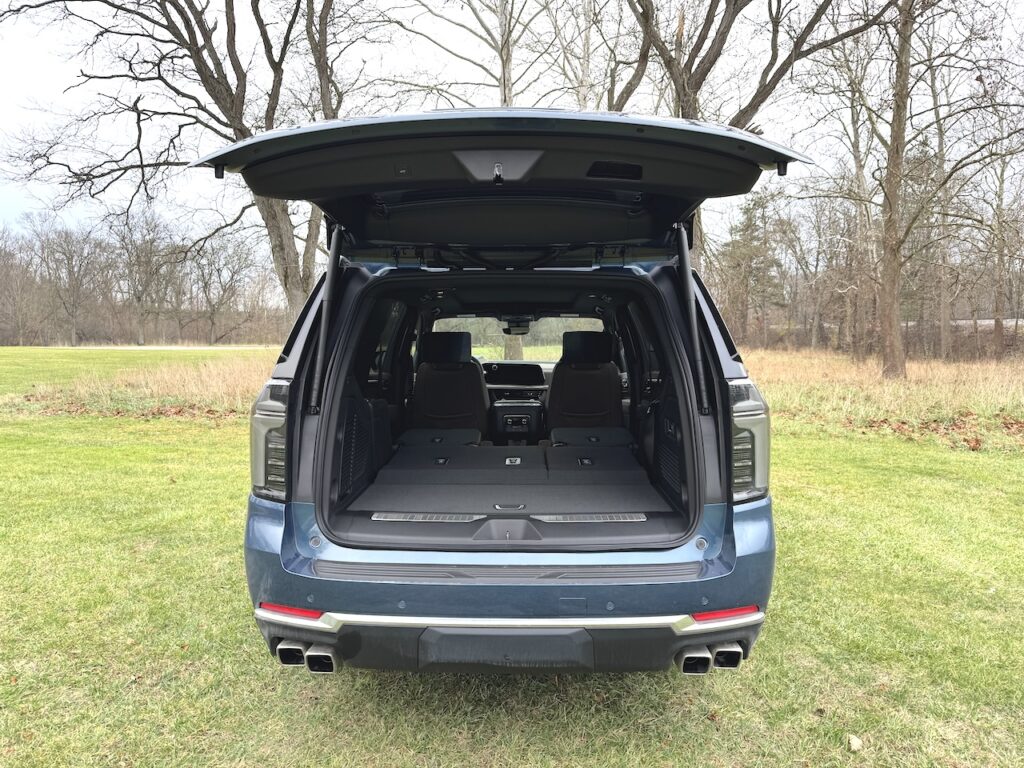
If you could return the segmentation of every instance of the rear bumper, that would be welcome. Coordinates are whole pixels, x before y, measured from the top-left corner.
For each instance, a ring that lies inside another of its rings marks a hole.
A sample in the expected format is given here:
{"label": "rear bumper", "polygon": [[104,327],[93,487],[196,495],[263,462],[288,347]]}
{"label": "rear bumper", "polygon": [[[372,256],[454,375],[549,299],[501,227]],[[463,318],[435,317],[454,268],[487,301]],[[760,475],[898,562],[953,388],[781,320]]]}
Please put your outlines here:
{"label": "rear bumper", "polygon": [[689,615],[567,619],[419,617],[326,613],[318,619],[285,616],[257,608],[256,621],[272,653],[280,641],[289,640],[332,648],[336,657],[352,667],[417,671],[503,672],[618,672],[668,669],[684,648],[737,642],[747,657],[765,620],[762,612],[708,622],[695,622]]}
{"label": "rear bumper", "polygon": [[[256,610],[256,621],[272,654],[282,639],[331,647],[341,664],[377,669],[492,671],[524,670],[627,671],[666,669],[683,648],[736,641],[747,657],[758,636],[771,591],[775,554],[770,498],[737,506],[727,516],[725,510],[707,509],[699,533],[709,543],[702,549],[693,540],[675,550],[603,553],[458,553],[344,549],[324,542],[314,550],[309,542],[320,535],[310,510],[251,499],[245,549],[248,583],[253,606],[265,602],[326,612],[316,620]],[[693,622],[692,614],[746,605],[759,605],[760,613],[711,622]],[[344,569],[325,569],[328,563],[347,563]]]}

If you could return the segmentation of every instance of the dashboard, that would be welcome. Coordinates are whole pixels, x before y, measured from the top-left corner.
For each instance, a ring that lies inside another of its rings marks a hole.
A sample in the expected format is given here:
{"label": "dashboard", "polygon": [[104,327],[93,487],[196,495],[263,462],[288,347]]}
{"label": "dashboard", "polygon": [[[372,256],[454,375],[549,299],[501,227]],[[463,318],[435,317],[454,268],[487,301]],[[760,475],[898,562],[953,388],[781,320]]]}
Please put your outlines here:
{"label": "dashboard", "polygon": [[547,389],[547,378],[543,367],[535,363],[505,362],[486,362],[482,364],[485,382],[493,400],[518,400],[543,399]]}

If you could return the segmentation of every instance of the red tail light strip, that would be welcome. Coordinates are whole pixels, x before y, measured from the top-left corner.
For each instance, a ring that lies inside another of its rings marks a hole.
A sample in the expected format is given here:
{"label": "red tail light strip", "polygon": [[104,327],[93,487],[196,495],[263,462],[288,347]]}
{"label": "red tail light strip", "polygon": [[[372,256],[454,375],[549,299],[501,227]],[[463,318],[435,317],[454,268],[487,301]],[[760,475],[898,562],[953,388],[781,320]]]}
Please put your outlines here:
{"label": "red tail light strip", "polygon": [[692,614],[692,618],[697,622],[718,620],[757,613],[760,608],[756,605],[749,605],[747,606],[717,610],[705,612],[700,612]]}
{"label": "red tail light strip", "polygon": [[295,607],[265,602],[260,602],[259,608],[270,612],[311,619],[318,619],[323,615],[323,611]]}

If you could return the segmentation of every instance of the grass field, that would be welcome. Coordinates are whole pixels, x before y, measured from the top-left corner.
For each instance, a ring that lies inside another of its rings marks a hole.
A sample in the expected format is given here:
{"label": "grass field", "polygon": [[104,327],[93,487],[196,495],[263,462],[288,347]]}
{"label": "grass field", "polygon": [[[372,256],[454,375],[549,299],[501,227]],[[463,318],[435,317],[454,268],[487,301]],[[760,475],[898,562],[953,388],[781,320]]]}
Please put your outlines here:
{"label": "grass field", "polygon": [[272,352],[204,352],[122,352],[101,371],[67,350],[56,364],[45,352],[0,350],[0,362],[24,360],[23,371],[0,379],[0,484],[9,491],[0,536],[0,766],[158,765],[671,766],[683,764],[717,766],[1018,766],[1024,763],[1024,555],[1024,444],[1012,427],[1024,407],[1019,372],[1000,381],[977,370],[934,368],[931,381],[890,386],[836,358],[778,354],[749,357],[776,407],[773,477],[779,544],[776,585],[766,627],[753,657],[737,674],[525,677],[414,676],[348,671],[319,679],[272,663],[251,620],[241,556],[247,476],[247,425],[235,405],[266,376]]}

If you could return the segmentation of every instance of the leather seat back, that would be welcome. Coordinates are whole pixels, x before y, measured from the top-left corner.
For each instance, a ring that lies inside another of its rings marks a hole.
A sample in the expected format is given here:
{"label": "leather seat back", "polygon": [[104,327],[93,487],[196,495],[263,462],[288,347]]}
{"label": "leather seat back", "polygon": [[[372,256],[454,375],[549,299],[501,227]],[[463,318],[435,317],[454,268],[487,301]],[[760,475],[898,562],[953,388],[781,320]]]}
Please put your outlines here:
{"label": "leather seat back", "polygon": [[413,428],[474,429],[483,434],[486,430],[489,399],[481,368],[471,358],[471,335],[467,332],[437,332],[422,334],[417,342],[419,359],[413,395]]}
{"label": "leather seat back", "polygon": [[566,427],[616,427],[624,425],[619,368],[612,362],[613,350],[613,337],[605,332],[575,331],[564,333],[562,357],[554,368],[549,389],[547,407],[548,424],[550,429]]}

